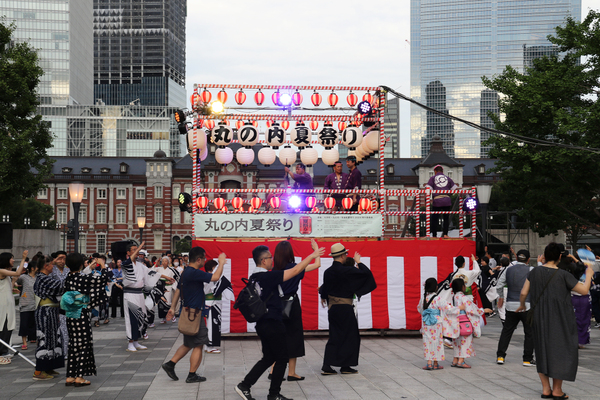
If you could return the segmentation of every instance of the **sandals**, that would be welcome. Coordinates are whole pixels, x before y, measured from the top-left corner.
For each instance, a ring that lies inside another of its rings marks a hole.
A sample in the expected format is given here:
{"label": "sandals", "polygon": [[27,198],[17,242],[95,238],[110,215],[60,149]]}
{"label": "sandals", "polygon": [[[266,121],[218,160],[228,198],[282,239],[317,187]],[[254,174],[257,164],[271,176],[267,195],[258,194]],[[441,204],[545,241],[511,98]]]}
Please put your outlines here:
{"label": "sandals", "polygon": [[432,370],[435,368],[432,365],[428,364],[426,366],[421,369],[426,370]]}
{"label": "sandals", "polygon": [[95,327],[99,327],[100,326],[99,321],[95,321],[94,324]]}
{"label": "sandals", "polygon": [[84,382],[80,382],[74,381],[73,385],[76,387],[78,387],[87,386],[91,384],[91,382],[87,380],[82,381]]}
{"label": "sandals", "polygon": [[457,363],[455,366],[455,367],[465,369],[469,369],[472,367],[464,362],[461,363]]}
{"label": "sandals", "polygon": [[25,344],[24,343],[21,347],[21,350],[27,350],[28,348],[29,347]]}
{"label": "sandals", "polygon": [[552,394],[552,393],[548,395],[542,393],[541,396],[541,398],[546,399],[552,399],[555,397]]}
{"label": "sandals", "polygon": [[564,400],[569,399],[569,397],[566,393],[562,392],[564,393],[560,396],[556,396],[552,395],[555,400]]}
{"label": "sandals", "polygon": [[438,364],[439,365],[434,365],[433,368],[435,370],[439,370],[444,369],[444,367]]}
{"label": "sandals", "polygon": [[108,324],[109,323],[109,319],[106,319],[104,322],[104,324]]}

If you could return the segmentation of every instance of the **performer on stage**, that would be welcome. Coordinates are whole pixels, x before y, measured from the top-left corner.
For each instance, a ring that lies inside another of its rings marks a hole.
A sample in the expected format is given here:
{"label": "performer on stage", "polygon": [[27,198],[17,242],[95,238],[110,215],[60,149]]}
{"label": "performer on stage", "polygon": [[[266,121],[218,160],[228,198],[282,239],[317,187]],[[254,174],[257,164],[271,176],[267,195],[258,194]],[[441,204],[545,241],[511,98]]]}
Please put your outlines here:
{"label": "performer on stage", "polygon": [[[435,175],[430,178],[426,186],[434,190],[453,190],[457,188],[457,186],[452,179],[443,173],[443,167],[437,164],[434,168]],[[431,229],[432,237],[436,237],[439,224],[439,219],[441,215],[443,220],[442,233],[442,237],[448,238],[449,224],[449,214],[433,214],[431,220]],[[450,211],[452,204],[450,195],[446,194],[434,194],[432,208],[433,211]]]}
{"label": "performer on stage", "polygon": [[[349,170],[348,178],[344,189],[350,190],[355,189],[361,189],[362,185],[362,174],[358,169],[356,165],[357,160],[355,156],[348,156],[346,159],[346,163]],[[350,209],[350,211],[358,211],[358,200],[359,196],[356,194],[352,194],[350,195],[346,195],[352,197],[353,201],[353,205]]]}
{"label": "performer on stage", "polygon": [[[209,282],[204,285],[205,301],[205,305],[208,311],[207,321],[208,337],[208,343],[205,351],[208,353],[220,353],[221,335],[221,320],[222,300],[230,301],[234,301],[235,297],[233,293],[231,282],[223,275],[218,281],[214,281]],[[214,269],[218,264],[216,260],[212,259],[205,263],[204,268],[207,273],[212,274]]]}
{"label": "performer on stage", "polygon": [[[311,176],[306,171],[306,166],[299,162],[296,166],[296,174],[292,173],[288,167],[285,167],[285,170],[289,177],[293,179],[294,181],[293,189],[313,189],[313,181]],[[305,193],[296,195],[302,199],[302,203],[299,208],[303,211],[309,211],[309,210],[305,203],[305,200],[308,195],[309,194]]]}
{"label": "performer on stage", "polygon": [[[336,161],[333,166],[333,172],[326,177],[324,185],[324,189],[336,190],[340,190],[345,189],[347,182],[348,178],[348,174],[342,172],[342,165],[341,161]],[[339,211],[342,207],[342,199],[347,196],[344,194],[332,194],[332,197],[335,199],[336,203],[333,209],[335,211]]]}

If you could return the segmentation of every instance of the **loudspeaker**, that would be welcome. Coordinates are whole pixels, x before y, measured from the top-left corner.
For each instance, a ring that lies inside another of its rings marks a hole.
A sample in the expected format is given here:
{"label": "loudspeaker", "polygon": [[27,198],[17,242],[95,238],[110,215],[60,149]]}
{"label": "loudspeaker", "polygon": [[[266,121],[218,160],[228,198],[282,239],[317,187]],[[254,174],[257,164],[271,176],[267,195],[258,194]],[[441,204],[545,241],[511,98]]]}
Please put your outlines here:
{"label": "loudspeaker", "polygon": [[13,232],[12,223],[8,222],[2,222],[0,225],[0,249],[12,249],[13,245]]}
{"label": "loudspeaker", "polygon": [[115,262],[120,259],[122,261],[126,259],[126,257],[127,247],[130,243],[138,245],[136,244],[138,243],[133,240],[128,240],[124,241],[120,241],[114,242],[111,245],[111,249],[112,257]]}

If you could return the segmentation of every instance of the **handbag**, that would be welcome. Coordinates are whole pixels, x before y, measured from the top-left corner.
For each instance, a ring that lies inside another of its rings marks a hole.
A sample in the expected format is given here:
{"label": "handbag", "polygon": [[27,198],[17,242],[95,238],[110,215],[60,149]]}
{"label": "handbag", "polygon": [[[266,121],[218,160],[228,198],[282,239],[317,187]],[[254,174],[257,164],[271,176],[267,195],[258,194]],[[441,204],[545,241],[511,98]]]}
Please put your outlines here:
{"label": "handbag", "polygon": [[191,336],[195,336],[199,332],[200,328],[200,323],[202,316],[202,310],[189,307],[183,307],[180,317],[178,321],[178,328],[179,332],[185,335]]}
{"label": "handbag", "polygon": [[473,334],[473,328],[472,324],[470,320],[466,314],[460,314],[458,319],[459,319],[460,332],[460,336],[469,336]]}
{"label": "handbag", "polygon": [[282,315],[284,320],[289,320],[291,315],[292,306],[295,299],[295,295],[293,296],[288,297],[290,298],[284,298],[283,301],[283,306]]}

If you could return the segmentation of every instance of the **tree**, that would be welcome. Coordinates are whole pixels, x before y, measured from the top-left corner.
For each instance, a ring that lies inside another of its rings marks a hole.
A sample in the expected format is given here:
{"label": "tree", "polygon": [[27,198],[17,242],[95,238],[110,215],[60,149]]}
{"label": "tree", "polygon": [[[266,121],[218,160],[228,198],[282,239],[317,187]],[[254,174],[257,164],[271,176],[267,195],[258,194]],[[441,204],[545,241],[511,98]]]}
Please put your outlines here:
{"label": "tree", "polygon": [[0,197],[3,202],[33,197],[44,185],[44,181],[50,176],[53,161],[48,158],[47,150],[52,144],[52,137],[47,123],[43,121],[41,116],[36,114],[36,108],[39,104],[36,89],[44,72],[39,65],[37,52],[26,43],[16,43],[11,39],[15,28],[14,24],[7,25],[0,20]]}
{"label": "tree", "polygon": [[[52,219],[54,216],[54,210],[52,206],[40,202],[33,198],[29,198],[24,200],[18,199],[13,199],[9,202],[4,202],[0,203],[0,216],[8,215],[14,229],[22,229],[26,228],[31,229],[56,229],[56,221]],[[25,227],[24,220],[25,218],[29,218],[29,225]]]}
{"label": "tree", "polygon": [[[497,129],[526,137],[522,141],[503,135],[492,135],[486,143],[492,146],[490,157],[498,159],[494,171],[501,175],[503,196],[508,210],[517,210],[519,215],[528,221],[531,229],[543,236],[561,231],[566,231],[573,246],[581,234],[592,228],[599,230],[600,160],[600,105],[597,98],[600,73],[600,14],[592,10],[582,23],[567,17],[565,25],[556,28],[556,36],[548,36],[549,41],[558,46],[561,55],[535,59],[532,67],[521,73],[509,65],[501,74],[490,79],[482,78],[485,85],[501,94],[499,109],[504,118],[491,114]],[[535,139],[550,141],[552,145],[538,144]],[[596,148],[590,151],[585,148]]]}

